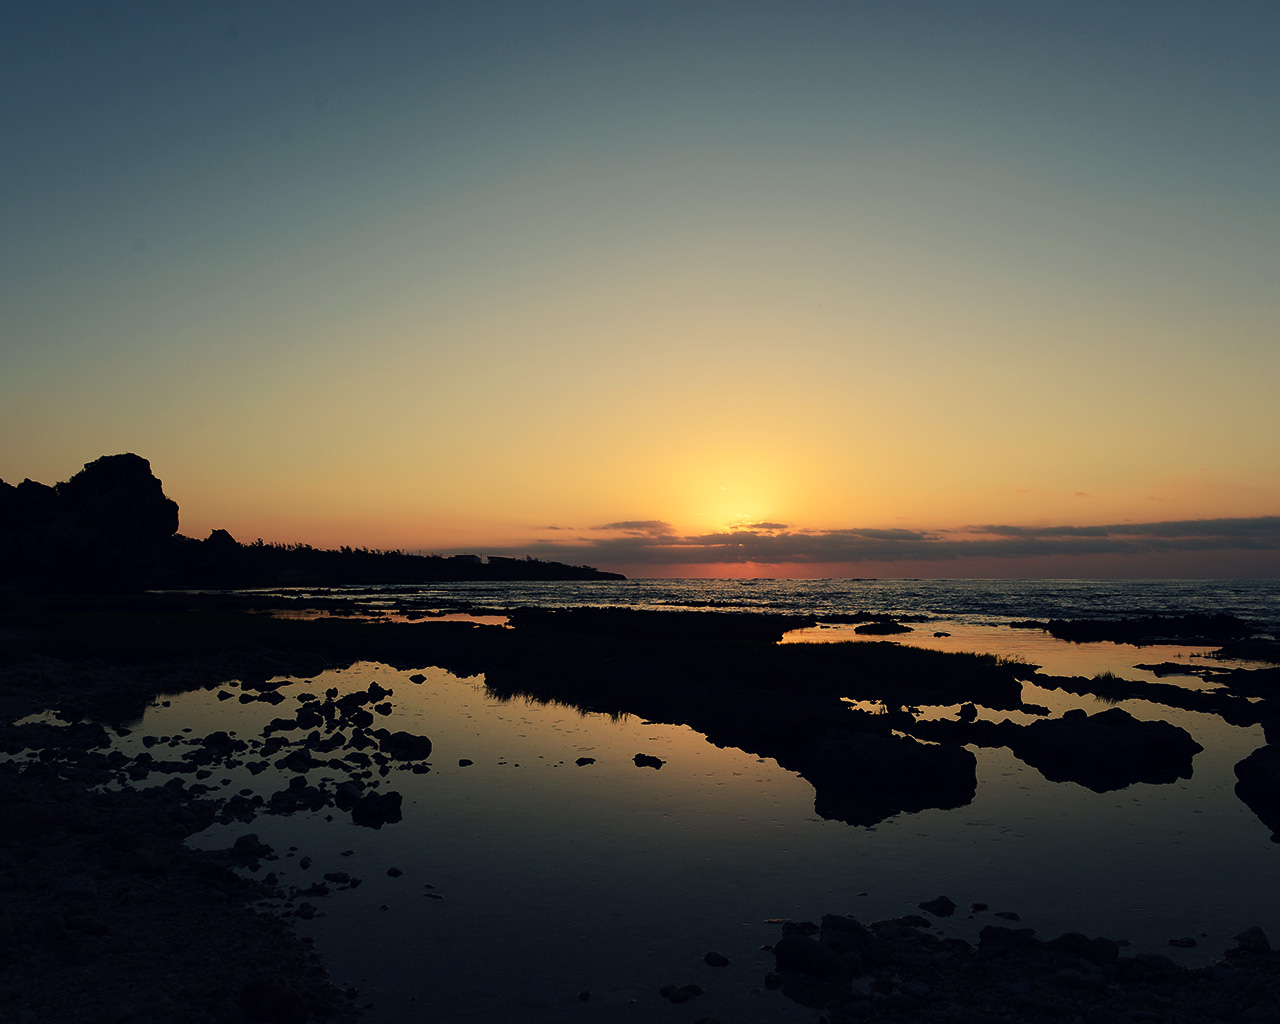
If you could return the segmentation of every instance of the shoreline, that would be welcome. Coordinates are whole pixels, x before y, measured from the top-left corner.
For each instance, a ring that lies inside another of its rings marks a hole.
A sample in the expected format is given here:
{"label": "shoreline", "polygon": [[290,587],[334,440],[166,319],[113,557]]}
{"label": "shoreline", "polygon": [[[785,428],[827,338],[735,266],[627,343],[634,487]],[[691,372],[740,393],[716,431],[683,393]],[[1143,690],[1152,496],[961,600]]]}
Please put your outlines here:
{"label": "shoreline", "polygon": [[[257,956],[280,967],[267,973],[285,981],[262,983],[289,1002],[289,989],[309,1001],[315,1019],[351,1020],[359,1007],[323,979],[311,951],[280,916],[255,912],[252,905],[280,891],[229,872],[255,862],[252,856],[189,851],[180,841],[213,820],[248,821],[259,808],[212,804],[199,785],[135,788],[128,772],[139,767],[101,753],[100,735],[49,722],[39,754],[21,776],[6,764],[1,775],[8,825],[0,883],[4,919],[20,919],[39,893],[43,925],[7,927],[6,1005],[14,1007],[24,994],[54,995],[11,973],[23,961],[39,976],[68,971],[101,972],[100,992],[129,992],[118,950],[140,921],[152,919],[159,935],[182,936],[194,911],[182,894],[195,892],[209,905],[199,913],[220,915],[217,932],[234,937],[214,978],[192,978],[164,993],[167,1002],[196,1014],[198,1000],[214,996],[222,1015],[190,1018],[231,1021],[248,1013],[236,1001],[252,980],[233,950],[256,935],[265,944]],[[525,613],[510,631],[443,622],[385,630],[373,624],[323,622],[298,645],[293,623],[274,635],[290,639],[287,647],[236,649],[243,638],[260,639],[262,621],[243,621],[218,651],[188,630],[181,639],[198,649],[182,657],[171,631],[158,652],[167,660],[139,664],[122,657],[119,648],[137,637],[110,636],[107,652],[59,662],[39,653],[5,666],[0,704],[5,722],[19,721],[53,695],[69,721],[89,712],[105,716],[117,733],[162,694],[240,681],[241,699],[270,700],[272,679],[283,674],[308,678],[355,655],[407,668],[428,663],[484,671],[492,690],[628,710],[643,715],[660,709],[700,730],[703,717],[725,711],[715,680],[706,675],[715,664],[738,684],[788,619],[721,617],[712,633],[671,617],[655,635],[653,621],[644,615],[566,617]],[[766,735],[745,719],[732,726],[734,739],[786,753],[804,746],[794,735],[804,719],[826,720],[826,687],[820,686],[807,710],[794,708],[790,726],[776,701],[766,715],[782,737]],[[1011,679],[1008,668],[943,655],[921,663],[894,686],[928,686],[928,673],[944,665],[999,704]],[[860,654],[899,676],[917,659],[902,648],[873,646]],[[701,694],[652,694],[653,673],[660,670],[702,682]],[[213,770],[236,753],[194,738],[187,746]],[[907,1004],[872,997],[851,1000],[849,1013],[901,1011]],[[297,808],[317,799],[341,809],[338,794],[293,787]],[[376,696],[335,710],[347,727],[360,722]],[[113,780],[127,788],[116,796],[89,796],[86,788]],[[804,671],[822,680],[826,656],[805,652]],[[172,940],[148,955],[164,976],[163,958],[180,947]],[[412,761],[375,738],[375,748],[396,765]],[[1275,971],[1274,960],[1249,960],[1267,978]],[[571,648],[582,661],[566,674],[563,653]],[[272,756],[291,756],[298,744],[281,743]],[[25,729],[24,742],[40,733],[40,722]],[[540,659],[556,665],[555,673],[537,670]],[[112,837],[119,822],[134,838]],[[1170,981],[1153,976],[1138,981],[1149,986]],[[1097,997],[1095,978],[1080,990]],[[106,898],[113,912],[91,911]],[[1176,978],[1202,979],[1178,967]],[[85,874],[93,885],[66,883]],[[602,689],[600,666],[612,665]],[[520,644],[502,646],[523,629]],[[958,949],[951,950],[958,964],[968,962]],[[759,682],[769,667],[745,678]],[[909,807],[874,807],[877,814]],[[38,1001],[16,1009],[49,1008]],[[77,1017],[37,1015],[36,1021]],[[767,692],[754,694],[769,707]]]}

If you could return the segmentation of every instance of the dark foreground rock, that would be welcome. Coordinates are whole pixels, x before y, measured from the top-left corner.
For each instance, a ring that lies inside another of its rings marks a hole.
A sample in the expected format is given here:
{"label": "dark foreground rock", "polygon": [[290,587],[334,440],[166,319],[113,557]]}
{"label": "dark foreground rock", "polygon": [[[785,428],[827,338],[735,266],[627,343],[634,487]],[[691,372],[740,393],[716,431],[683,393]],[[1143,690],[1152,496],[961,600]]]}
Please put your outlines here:
{"label": "dark foreground rock", "polygon": [[871,825],[895,813],[919,811],[927,807],[953,808],[970,804],[976,792],[976,755],[961,746],[923,743],[912,738],[831,728],[825,733],[803,775],[815,785],[815,809],[824,818],[841,820],[852,824]]}
{"label": "dark foreground rock", "polygon": [[913,1020],[986,1024],[1002,1021],[1052,1021],[1118,1024],[1149,1022],[1275,1021],[1280,1018],[1277,984],[1280,960],[1258,928],[1247,929],[1219,963],[1203,968],[1182,968],[1161,954],[1121,955],[1122,946],[1108,938],[1069,933],[1044,942],[1030,928],[984,927],[977,943],[933,934],[926,920],[915,916],[863,925],[850,917],[827,915],[819,928],[807,923],[788,923],[773,950],[777,966],[764,983],[803,1005],[822,1011],[827,1024]]}
{"label": "dark foreground rock", "polygon": [[282,919],[250,908],[270,890],[231,869],[270,851],[250,835],[232,849],[213,853],[190,850],[181,840],[210,822],[213,805],[188,796],[180,784],[94,794],[39,764],[22,771],[9,763],[0,766],[0,1020],[44,1022],[184,1021],[193,1024],[356,1020],[359,1012],[329,980],[306,940],[301,940]]}
{"label": "dark foreground rock", "polygon": [[1273,833],[1272,842],[1280,842],[1280,744],[1268,743],[1254,751],[1235,765],[1235,771],[1238,781],[1235,787],[1235,793]]}
{"label": "dark foreground rock", "polygon": [[1140,721],[1119,707],[1090,716],[1082,710],[1067,711],[1060,719],[1035,721],[1018,732],[1010,745],[1014,753],[1052,781],[1074,781],[1099,793],[1119,789],[1140,782],[1161,784],[1191,777],[1193,756],[1203,749],[1184,729],[1163,721]]}

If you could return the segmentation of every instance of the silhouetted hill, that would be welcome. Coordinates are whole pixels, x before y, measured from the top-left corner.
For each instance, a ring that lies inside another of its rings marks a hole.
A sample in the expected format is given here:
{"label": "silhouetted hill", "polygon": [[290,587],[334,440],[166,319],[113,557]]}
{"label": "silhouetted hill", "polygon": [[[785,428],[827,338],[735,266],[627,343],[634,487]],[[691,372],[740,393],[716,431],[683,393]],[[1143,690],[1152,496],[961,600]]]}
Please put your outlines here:
{"label": "silhouetted hill", "polygon": [[66,482],[50,486],[27,480],[16,486],[0,481],[0,585],[43,591],[134,591],[150,587],[245,587],[296,583],[325,585],[451,581],[609,580],[625,577],[588,567],[539,560],[498,557],[418,555],[361,548],[317,549],[305,544],[239,543],[224,530],[214,530],[204,541],[178,535],[178,504],[166,497],[147,460],[129,453],[98,458]]}
{"label": "silhouetted hill", "polygon": [[269,544],[259,540],[241,545],[224,530],[215,530],[203,541],[177,537],[160,586],[234,587],[284,585],[333,585],[459,581],[549,581],[618,580],[626,577],[589,567],[528,558],[424,555],[346,547],[322,550],[306,544]]}

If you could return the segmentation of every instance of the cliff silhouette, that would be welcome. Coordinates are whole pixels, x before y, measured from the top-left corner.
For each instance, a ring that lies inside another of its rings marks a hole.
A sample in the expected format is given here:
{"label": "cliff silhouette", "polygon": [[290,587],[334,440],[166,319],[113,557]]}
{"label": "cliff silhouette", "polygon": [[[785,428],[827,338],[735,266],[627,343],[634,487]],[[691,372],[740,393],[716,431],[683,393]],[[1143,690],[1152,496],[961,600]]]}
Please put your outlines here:
{"label": "cliff silhouette", "polygon": [[625,577],[588,567],[528,558],[422,555],[358,548],[318,549],[306,544],[239,543],[225,530],[215,529],[204,541],[179,535],[179,505],[165,495],[161,481],[153,475],[149,461],[133,453],[104,456],[88,464],[68,481],[50,486],[27,479],[15,486],[0,480],[0,585],[13,589],[61,592],[134,592],[150,588],[216,587],[223,588],[301,584],[326,585],[460,581],[618,580]]}

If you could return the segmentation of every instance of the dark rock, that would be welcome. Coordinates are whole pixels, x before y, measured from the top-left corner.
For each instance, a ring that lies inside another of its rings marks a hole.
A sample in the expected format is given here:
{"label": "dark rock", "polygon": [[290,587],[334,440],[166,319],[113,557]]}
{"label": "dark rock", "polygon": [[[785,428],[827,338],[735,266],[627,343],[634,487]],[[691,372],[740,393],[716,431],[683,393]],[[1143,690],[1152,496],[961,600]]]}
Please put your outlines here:
{"label": "dark rock", "polygon": [[260,841],[256,833],[240,835],[235,841],[232,848],[237,858],[243,860],[258,860],[272,855],[274,851],[271,846]]}
{"label": "dark rock", "polygon": [[824,981],[842,984],[849,982],[853,974],[850,964],[836,951],[814,938],[793,934],[783,936],[773,947],[778,972],[798,972]]}
{"label": "dark rock", "polygon": [[432,742],[428,737],[403,731],[390,732],[380,729],[372,733],[378,740],[379,749],[389,757],[399,760],[424,760],[430,756],[432,751]]}
{"label": "dark rock", "polygon": [[575,764],[580,767],[595,763],[596,759],[592,757],[584,757],[576,758]]}
{"label": "dark rock", "polygon": [[704,990],[700,986],[691,983],[682,986],[666,985],[659,989],[659,994],[673,1003],[683,1003],[703,994]]}
{"label": "dark rock", "polygon": [[1168,783],[1192,776],[1192,757],[1203,749],[1185,730],[1168,722],[1139,720],[1120,708],[1112,708],[1091,716],[1080,710],[1069,711],[1059,719],[1033,722],[1016,734],[1009,746],[1020,759],[1038,769],[1050,782],[1074,781],[1098,793],[1119,789],[1137,782]]}
{"label": "dark rock", "polygon": [[240,1005],[251,1019],[269,1024],[307,1024],[308,1011],[301,995],[285,977],[275,974],[259,974],[250,979],[241,990],[238,999]]}
{"label": "dark rock", "polygon": [[285,756],[275,763],[278,768],[300,774],[306,774],[313,766],[313,760],[309,749],[299,747],[292,750]]}
{"label": "dark rock", "polygon": [[1079,933],[1066,933],[1045,943],[1046,947],[1078,958],[1085,959],[1097,965],[1114,964],[1119,956],[1119,946],[1115,941],[1102,937],[1091,938]]}
{"label": "dark rock", "polygon": [[51,488],[27,480],[15,488],[0,486],[0,575],[38,589],[138,591],[157,577],[167,545],[178,527],[178,506],[164,495],[161,482],[152,475],[148,461],[132,453],[101,457],[70,479]]}
{"label": "dark rock", "polygon": [[855,626],[854,633],[862,635],[895,635],[913,631],[912,627],[904,625],[892,620],[886,619],[885,620],[870,622]]}
{"label": "dark rock", "polygon": [[466,767],[470,766],[474,763],[472,759],[466,758],[461,758],[458,762],[458,767]]}
{"label": "dark rock", "polygon": [[1256,954],[1268,954],[1272,952],[1272,948],[1266,935],[1260,927],[1255,926],[1249,928],[1233,937],[1237,943],[1234,951]]}
{"label": "dark rock", "polygon": [[1272,842],[1280,842],[1280,743],[1268,743],[1255,750],[1235,765],[1235,773],[1238,781],[1235,787],[1235,794],[1272,832]]}
{"label": "dark rock", "polygon": [[924,743],[909,737],[852,732],[834,727],[827,730],[803,774],[815,785],[815,809],[822,817],[846,821],[851,824],[872,825],[896,813],[935,807],[947,809],[970,804],[976,792],[976,759],[973,753],[958,745]]}
{"label": "dark rock", "polygon": [[1026,950],[1040,944],[1032,928],[1012,929],[999,926],[987,925],[979,933],[979,949],[986,952],[1008,952]]}
{"label": "dark rock", "polygon": [[355,801],[351,809],[352,820],[355,824],[380,830],[382,825],[402,821],[401,809],[402,797],[398,792],[390,791],[385,793],[372,792]]}
{"label": "dark rock", "polygon": [[706,953],[703,959],[708,966],[717,967],[725,967],[729,965],[730,961],[720,953],[712,951]]}
{"label": "dark rock", "polygon": [[1156,974],[1176,974],[1179,969],[1176,963],[1168,957],[1162,954],[1138,953],[1134,958],[1135,962],[1146,971]]}
{"label": "dark rock", "polygon": [[945,895],[941,895],[934,900],[918,903],[919,908],[938,917],[947,917],[952,915],[957,908],[956,904]]}
{"label": "dark rock", "polygon": [[641,753],[637,753],[634,757],[634,762],[637,767],[650,767],[656,769],[660,769],[666,762],[658,757]]}
{"label": "dark rock", "polygon": [[139,847],[126,853],[121,857],[120,864],[121,871],[130,874],[157,874],[166,870],[169,865],[168,858],[145,847]]}
{"label": "dark rock", "polygon": [[834,951],[842,957],[853,975],[859,976],[871,968],[885,965],[889,959],[878,936],[852,916],[840,915],[824,915],[819,932],[819,940],[823,946]]}

